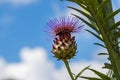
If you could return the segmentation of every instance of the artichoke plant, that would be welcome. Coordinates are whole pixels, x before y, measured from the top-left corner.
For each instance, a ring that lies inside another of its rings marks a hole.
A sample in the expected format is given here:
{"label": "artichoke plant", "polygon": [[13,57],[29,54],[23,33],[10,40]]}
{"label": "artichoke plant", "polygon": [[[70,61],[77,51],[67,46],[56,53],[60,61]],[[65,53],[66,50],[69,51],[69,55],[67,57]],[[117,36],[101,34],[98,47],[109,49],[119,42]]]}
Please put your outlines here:
{"label": "artichoke plant", "polygon": [[[71,78],[71,80],[78,80],[78,78],[83,78],[89,80],[120,80],[120,51],[119,47],[120,39],[120,29],[119,24],[120,26],[120,21],[116,22],[115,21],[114,16],[120,13],[120,8],[114,11],[113,10],[112,4],[111,0],[66,0],[68,1],[76,4],[81,7],[78,8],[70,6],[67,6],[67,7],[76,11],[84,16],[84,17],[82,17],[77,14],[72,13],[72,15],[75,17],[62,17],[58,19],[54,18],[56,19],[51,20],[48,22],[48,26],[52,29],[52,35],[53,33],[55,37],[53,41],[53,47],[52,52],[54,55],[58,60],[62,60],[65,64],[69,74]],[[107,53],[100,53],[97,55],[108,55],[108,59],[109,63],[104,63],[104,64],[103,68],[108,69],[108,74],[104,74],[96,70],[89,68],[89,66],[86,67],[81,71],[77,74],[73,74],[70,68],[70,66],[68,60],[69,60],[74,57],[77,51],[77,45],[75,40],[75,36],[72,36],[73,33],[79,31],[80,28],[81,30],[82,25],[81,25],[79,20],[80,20],[93,29],[92,31],[88,29],[85,30],[87,31],[93,35],[101,41],[101,43],[95,43],[95,44],[104,48],[107,50]],[[91,77],[81,76],[82,73],[88,69],[94,72],[98,77]],[[84,18],[85,16],[87,18]]]}

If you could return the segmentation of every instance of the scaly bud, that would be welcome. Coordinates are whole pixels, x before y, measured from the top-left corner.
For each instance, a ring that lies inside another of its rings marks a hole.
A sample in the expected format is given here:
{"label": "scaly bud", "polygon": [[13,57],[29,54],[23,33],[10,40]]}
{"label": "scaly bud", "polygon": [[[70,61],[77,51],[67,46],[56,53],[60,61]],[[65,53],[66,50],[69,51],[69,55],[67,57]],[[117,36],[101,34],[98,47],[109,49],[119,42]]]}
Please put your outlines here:
{"label": "scaly bud", "polygon": [[74,56],[75,56],[77,49],[77,45],[75,39],[75,37],[71,35],[72,33],[77,32],[80,28],[81,30],[82,25],[80,23],[79,19],[78,19],[74,17],[62,17],[59,19],[54,19],[49,21],[51,22],[48,22],[48,27],[49,25],[52,30],[52,33],[57,37],[53,40],[54,44],[53,42],[53,48],[52,52],[56,58],[60,60],[63,59],[70,59]]}

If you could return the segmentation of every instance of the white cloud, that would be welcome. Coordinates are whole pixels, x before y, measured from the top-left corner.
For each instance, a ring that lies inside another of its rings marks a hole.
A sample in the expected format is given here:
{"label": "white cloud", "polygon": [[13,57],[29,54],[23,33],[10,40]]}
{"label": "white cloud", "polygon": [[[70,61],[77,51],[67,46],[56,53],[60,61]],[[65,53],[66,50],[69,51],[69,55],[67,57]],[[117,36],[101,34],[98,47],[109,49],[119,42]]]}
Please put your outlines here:
{"label": "white cloud", "polygon": [[1,57],[0,59],[0,80],[2,80],[2,79],[4,76],[4,71],[6,64],[5,66],[5,62]]}
{"label": "white cloud", "polygon": [[14,5],[23,4],[28,4],[36,2],[38,0],[0,0],[0,3],[9,3]]}
{"label": "white cloud", "polygon": [[[38,48],[40,47],[32,49],[30,48],[23,48],[20,52],[21,62],[17,63],[6,63],[5,60],[4,60],[0,58],[0,80],[2,80],[2,78],[15,78],[19,80],[70,80],[70,79],[66,70],[65,66],[63,66],[59,69],[56,69],[53,62],[48,59],[47,54],[43,48]],[[73,72],[76,73],[77,73],[85,67],[89,65],[93,65],[91,67],[97,70],[101,71],[105,73],[106,71],[105,69],[105,71],[101,69],[102,63],[98,61],[80,61],[78,62],[71,62],[70,64]],[[91,76],[95,76],[94,74],[89,71],[86,71],[86,72],[82,74],[84,75]],[[81,79],[79,80],[83,80],[85,79]]]}
{"label": "white cloud", "polygon": [[[76,74],[78,74],[81,70],[90,65],[92,66],[90,68],[97,70],[104,73],[107,73],[107,70],[104,70],[100,68],[104,65],[100,62],[96,61],[81,61],[79,62],[75,62],[70,64],[71,66],[72,72]],[[55,79],[56,80],[70,80],[70,78],[67,72],[65,67],[63,66],[61,69],[56,71],[54,75]],[[97,76],[92,72],[88,70],[86,71],[82,74],[82,76],[95,77],[99,77]],[[77,80],[85,80],[87,79],[80,78]],[[61,76],[63,77],[60,77]]]}
{"label": "white cloud", "polygon": [[22,48],[20,55],[21,53],[20,57],[21,55],[21,62],[19,63],[8,64],[6,67],[4,76],[5,75],[6,77],[10,77],[14,78],[14,77],[21,80],[50,80],[48,79],[52,80],[52,78],[50,78],[52,74],[49,74],[53,71],[52,67],[53,69],[53,64],[49,61],[46,55],[47,55],[44,49],[40,48],[31,49],[29,48],[24,48],[23,50]]}

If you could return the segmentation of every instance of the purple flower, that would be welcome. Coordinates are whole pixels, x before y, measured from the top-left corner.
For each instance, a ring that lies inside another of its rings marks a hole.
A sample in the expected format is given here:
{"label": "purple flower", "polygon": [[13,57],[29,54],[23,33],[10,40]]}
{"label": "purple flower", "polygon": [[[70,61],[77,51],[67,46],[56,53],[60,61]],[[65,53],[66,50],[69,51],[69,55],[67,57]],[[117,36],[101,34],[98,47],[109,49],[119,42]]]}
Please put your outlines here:
{"label": "purple flower", "polygon": [[59,36],[63,34],[71,34],[72,33],[80,31],[78,30],[81,29],[82,25],[81,26],[81,22],[78,18],[74,17],[68,17],[62,16],[64,17],[59,17],[58,19],[56,18],[52,20],[51,19],[48,23],[48,25],[52,30],[52,34],[56,35],[54,36]]}
{"label": "purple flower", "polygon": [[71,36],[71,34],[79,31],[83,25],[81,25],[81,22],[78,18],[74,17],[67,17],[63,16],[65,17],[59,17],[58,19],[56,18],[52,20],[51,19],[48,23],[48,25],[51,29],[52,34],[56,36],[56,37],[53,42],[54,42],[53,47],[52,53],[53,52],[55,56],[55,57],[59,59],[59,60],[64,59],[71,59],[76,53],[77,47],[76,43],[75,38],[74,36]]}

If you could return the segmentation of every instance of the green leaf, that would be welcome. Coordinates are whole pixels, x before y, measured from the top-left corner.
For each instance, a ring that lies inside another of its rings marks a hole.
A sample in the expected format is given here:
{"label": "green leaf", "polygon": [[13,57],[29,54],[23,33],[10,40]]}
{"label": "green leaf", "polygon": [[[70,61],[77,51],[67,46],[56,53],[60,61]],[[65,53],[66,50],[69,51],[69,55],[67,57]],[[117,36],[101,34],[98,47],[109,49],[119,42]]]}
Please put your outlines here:
{"label": "green leaf", "polygon": [[72,9],[80,13],[90,20],[94,21],[94,19],[88,14],[86,12],[82,11],[79,9],[73,7],[67,6],[67,7]]}
{"label": "green leaf", "polygon": [[98,4],[97,0],[91,0],[89,4],[91,4],[91,6],[96,14],[97,10]]}
{"label": "green leaf", "polygon": [[105,0],[99,5],[97,13],[99,13],[99,11],[103,9],[106,4],[107,4],[109,0]]}
{"label": "green leaf", "polygon": [[65,0],[68,1],[78,3],[84,3],[83,0]]}
{"label": "green leaf", "polygon": [[89,26],[94,30],[97,32],[98,32],[97,28],[93,25],[81,17],[78,16],[74,14],[71,14],[78,18],[82,21]]}
{"label": "green leaf", "polygon": [[77,4],[83,8],[84,10],[89,11],[89,10],[85,5],[83,1],[84,0],[66,0],[72,2],[73,2]]}
{"label": "green leaf", "polygon": [[97,55],[108,55],[108,53],[100,53]]}
{"label": "green leaf", "polygon": [[113,37],[113,39],[118,39],[120,36],[120,31],[118,31],[118,33],[117,31]]}
{"label": "green leaf", "polygon": [[110,29],[110,30],[107,31],[110,32],[114,30],[117,30],[117,28],[120,24],[120,21],[118,21],[118,22],[112,25]]}
{"label": "green leaf", "polygon": [[80,76],[80,78],[83,78],[89,80],[103,80],[99,78],[89,77]]}
{"label": "green leaf", "polygon": [[117,14],[120,12],[120,8],[115,11],[111,13],[107,16],[105,18],[103,22],[105,22],[112,18]]}
{"label": "green leaf", "polygon": [[104,63],[105,66],[101,68],[106,68],[112,70],[112,65],[109,63]]}
{"label": "green leaf", "polygon": [[94,45],[98,45],[104,48],[106,48],[105,45],[98,43],[94,43]]}
{"label": "green leaf", "polygon": [[103,42],[103,41],[100,36],[87,29],[85,30],[88,31],[90,33]]}
{"label": "green leaf", "polygon": [[97,75],[103,80],[110,80],[110,78],[106,75],[100,72],[93,69],[88,69],[92,71]]}
{"label": "green leaf", "polygon": [[90,65],[88,66],[83,69],[81,70],[83,71],[81,71],[76,75],[75,80],[77,80],[78,77],[86,70],[90,67]]}
{"label": "green leaf", "polygon": [[111,1],[109,0],[103,0],[105,1],[102,0],[100,1],[98,1],[99,6],[98,6],[96,15],[98,16],[99,20],[101,20],[103,22],[104,17],[103,16],[103,12],[102,12],[106,5],[107,5],[108,1]]}

